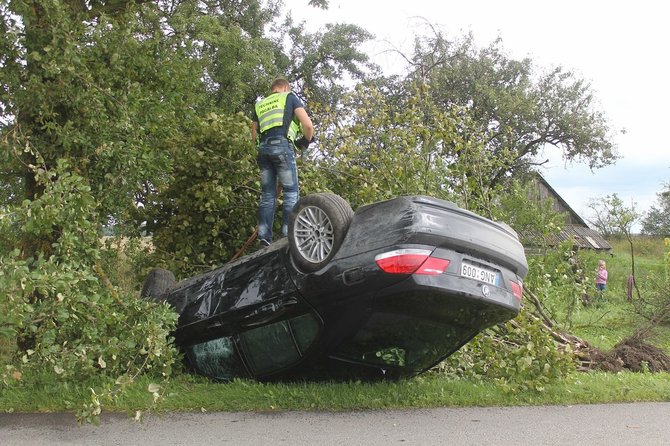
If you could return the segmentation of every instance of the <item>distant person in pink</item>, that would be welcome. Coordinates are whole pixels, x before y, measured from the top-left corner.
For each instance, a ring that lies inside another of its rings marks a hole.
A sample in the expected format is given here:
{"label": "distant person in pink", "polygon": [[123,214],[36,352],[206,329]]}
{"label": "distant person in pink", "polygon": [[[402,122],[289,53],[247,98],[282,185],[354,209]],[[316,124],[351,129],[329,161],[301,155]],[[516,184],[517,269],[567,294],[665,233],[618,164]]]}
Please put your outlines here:
{"label": "distant person in pink", "polygon": [[599,297],[602,298],[605,290],[606,290],[606,286],[608,278],[608,272],[606,268],[606,262],[603,260],[599,260],[598,267],[596,270],[596,278],[595,282],[598,293],[597,298]]}

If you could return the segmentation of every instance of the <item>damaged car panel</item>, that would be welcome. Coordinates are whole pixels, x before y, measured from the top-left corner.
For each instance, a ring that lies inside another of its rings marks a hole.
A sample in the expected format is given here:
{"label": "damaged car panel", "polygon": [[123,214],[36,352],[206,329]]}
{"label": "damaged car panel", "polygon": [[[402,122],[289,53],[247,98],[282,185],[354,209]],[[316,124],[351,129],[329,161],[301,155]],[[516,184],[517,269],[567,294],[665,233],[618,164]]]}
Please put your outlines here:
{"label": "damaged car panel", "polygon": [[523,249],[513,229],[460,208],[449,202],[425,196],[401,197],[364,206],[353,213],[344,200],[332,194],[314,194],[301,199],[294,210],[288,238],[213,271],[181,282],[156,287],[146,283],[143,295],[170,303],[181,316],[174,334],[176,343],[184,352],[189,366],[199,373],[222,380],[243,376],[264,380],[293,379],[396,379],[421,373],[449,356],[483,329],[518,315],[524,278],[528,269]]}

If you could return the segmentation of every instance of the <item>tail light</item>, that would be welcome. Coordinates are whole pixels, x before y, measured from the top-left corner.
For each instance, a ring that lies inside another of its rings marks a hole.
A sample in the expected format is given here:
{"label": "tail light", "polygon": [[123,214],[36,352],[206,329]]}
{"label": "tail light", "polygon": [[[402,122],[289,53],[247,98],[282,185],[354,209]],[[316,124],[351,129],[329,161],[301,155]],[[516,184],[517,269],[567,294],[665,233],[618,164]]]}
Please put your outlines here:
{"label": "tail light", "polygon": [[427,249],[400,249],[377,255],[375,258],[376,263],[384,272],[392,274],[411,274],[438,275],[445,272],[450,262],[449,260],[430,257],[432,251]]}
{"label": "tail light", "polygon": [[510,280],[510,284],[512,292],[514,295],[520,302],[521,298],[522,300],[523,286],[521,282],[518,283],[514,281]]}

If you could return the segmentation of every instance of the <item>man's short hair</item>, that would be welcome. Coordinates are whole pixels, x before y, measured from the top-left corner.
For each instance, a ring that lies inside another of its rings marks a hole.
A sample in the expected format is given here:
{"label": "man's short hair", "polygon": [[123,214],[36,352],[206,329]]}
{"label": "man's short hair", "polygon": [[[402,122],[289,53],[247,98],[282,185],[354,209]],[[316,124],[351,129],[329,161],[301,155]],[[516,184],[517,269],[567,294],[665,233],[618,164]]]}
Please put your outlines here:
{"label": "man's short hair", "polygon": [[289,83],[286,79],[282,78],[277,78],[279,79],[274,80],[272,84],[271,83],[271,88],[273,91],[277,88],[282,88],[287,87],[291,88]]}

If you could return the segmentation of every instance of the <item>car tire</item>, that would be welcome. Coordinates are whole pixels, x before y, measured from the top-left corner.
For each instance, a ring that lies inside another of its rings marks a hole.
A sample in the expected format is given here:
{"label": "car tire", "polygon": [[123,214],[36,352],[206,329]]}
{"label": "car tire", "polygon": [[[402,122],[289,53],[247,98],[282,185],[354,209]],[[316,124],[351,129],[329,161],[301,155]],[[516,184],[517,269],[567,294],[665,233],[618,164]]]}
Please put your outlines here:
{"label": "car tire", "polygon": [[300,269],[307,272],[317,271],[327,264],[336,253],[345,237],[354,214],[349,204],[343,198],[331,193],[318,193],[305,196],[298,201],[292,212],[289,224],[289,249],[293,260]]}
{"label": "car tire", "polygon": [[145,279],[141,293],[141,297],[148,298],[161,301],[165,300],[165,294],[177,284],[174,274],[169,270],[161,268],[153,268],[149,273],[146,279]]}

